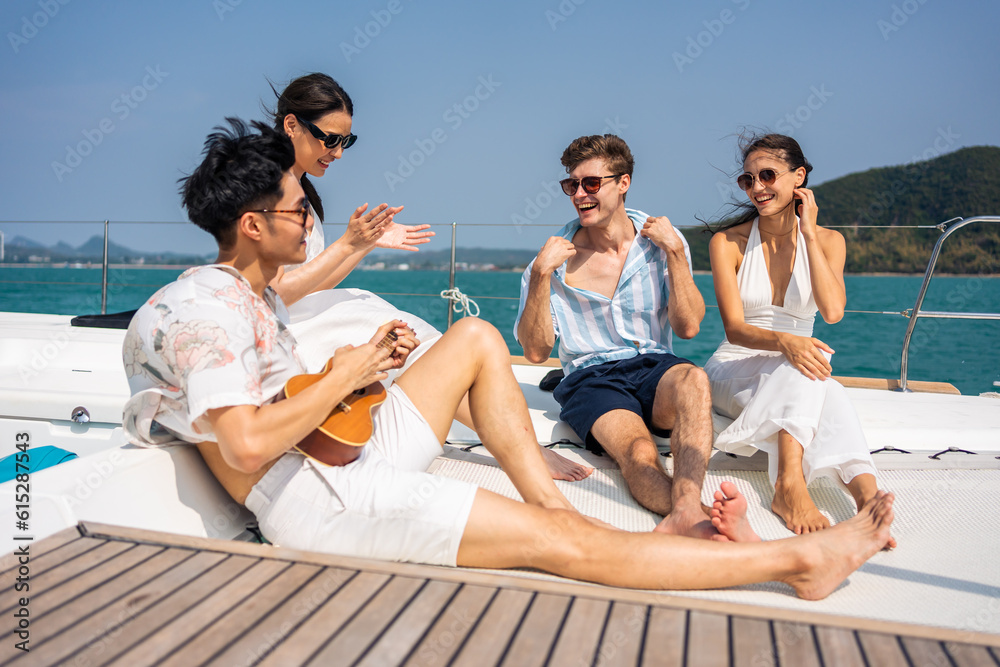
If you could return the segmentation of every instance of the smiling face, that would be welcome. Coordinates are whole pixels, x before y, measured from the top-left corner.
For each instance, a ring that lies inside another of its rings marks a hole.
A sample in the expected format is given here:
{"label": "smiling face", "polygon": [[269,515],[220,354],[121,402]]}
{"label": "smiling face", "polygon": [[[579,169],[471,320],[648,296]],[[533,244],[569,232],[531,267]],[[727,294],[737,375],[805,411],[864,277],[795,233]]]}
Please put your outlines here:
{"label": "smiling face", "polygon": [[[751,202],[757,209],[761,216],[776,215],[794,202],[794,190],[803,183],[806,173],[804,168],[790,170],[788,164],[774,151],[758,150],[751,153],[744,162],[744,172],[754,175],[753,184],[746,192]],[[770,169],[777,174],[775,181],[769,185],[762,184],[759,177],[760,171]]]}
{"label": "smiling face", "polygon": [[283,195],[274,205],[267,208],[277,211],[291,210],[295,213],[261,213],[265,218],[265,228],[263,233],[260,256],[276,266],[290,264],[298,264],[306,261],[306,238],[314,223],[311,211],[304,226],[299,211],[308,202],[298,179],[291,171],[286,172],[282,180]]}
{"label": "smiling face", "polygon": [[[295,149],[296,162],[293,171],[298,177],[305,173],[315,177],[322,177],[333,160],[340,159],[343,154],[343,146],[339,145],[333,149],[326,148],[322,141],[313,136],[308,127],[303,125],[292,115],[287,115],[284,122],[285,130],[291,138]],[[352,118],[346,111],[341,110],[326,114],[313,122],[321,131],[327,134],[347,135],[351,133]]]}
{"label": "smiling face", "polygon": [[[571,198],[580,220],[581,227],[607,227],[615,214],[624,206],[624,195],[628,190],[631,178],[626,174],[617,179],[607,178],[602,180],[600,190],[593,194],[587,193],[581,184]],[[578,180],[589,176],[603,177],[612,175],[604,160],[599,158],[592,158],[581,163],[569,172],[569,177]]]}

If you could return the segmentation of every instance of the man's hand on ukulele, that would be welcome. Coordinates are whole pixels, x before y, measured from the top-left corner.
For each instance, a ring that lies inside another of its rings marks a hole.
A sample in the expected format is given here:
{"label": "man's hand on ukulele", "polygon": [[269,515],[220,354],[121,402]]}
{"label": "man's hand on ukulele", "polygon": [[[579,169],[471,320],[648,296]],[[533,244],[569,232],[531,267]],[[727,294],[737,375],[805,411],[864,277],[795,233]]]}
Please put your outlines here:
{"label": "man's hand on ukulele", "polygon": [[366,387],[374,382],[386,379],[388,375],[385,371],[394,367],[391,355],[393,349],[371,343],[359,346],[347,345],[337,349],[333,357],[334,367],[342,370],[346,385],[350,387],[349,392]]}
{"label": "man's hand on ukulele", "polygon": [[403,366],[410,353],[416,348],[419,343],[414,331],[404,322],[400,320],[393,320],[382,325],[377,331],[370,342],[391,350],[391,355],[389,359],[392,363],[391,368],[399,368]]}

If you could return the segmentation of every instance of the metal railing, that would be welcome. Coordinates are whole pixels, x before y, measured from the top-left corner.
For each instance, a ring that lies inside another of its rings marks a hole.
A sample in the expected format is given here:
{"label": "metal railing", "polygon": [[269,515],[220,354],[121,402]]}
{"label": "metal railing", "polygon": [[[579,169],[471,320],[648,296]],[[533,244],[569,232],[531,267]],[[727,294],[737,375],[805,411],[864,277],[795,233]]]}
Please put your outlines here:
{"label": "metal railing", "polygon": [[[907,383],[909,347],[917,321],[922,318],[941,319],[1000,320],[1000,313],[925,311],[921,309],[930,282],[944,241],[960,228],[977,222],[1000,223],[1000,216],[978,216],[965,219],[959,217],[934,225],[905,226],[889,227],[899,229],[908,228],[937,229],[942,232],[932,251],[914,307],[904,311],[847,311],[908,317],[909,323],[903,339],[900,370],[900,382],[897,391],[908,392]],[[107,314],[107,301],[109,258],[109,220],[103,220],[103,246],[101,296],[101,314]],[[450,223],[451,231],[449,277],[449,292],[455,292],[457,222]],[[442,295],[447,301],[447,326],[451,327],[455,310],[453,301]],[[402,296],[439,296],[434,294],[414,294]],[[474,298],[488,298],[501,299],[509,297],[495,297],[475,296]],[[841,226],[840,228],[859,229],[854,226]],[[172,224],[190,224],[178,222]]]}
{"label": "metal railing", "polygon": [[1000,320],[1000,314],[996,313],[947,312],[943,311],[922,311],[921,307],[934,271],[944,241],[952,234],[959,229],[970,224],[981,222],[990,223],[1000,223],[1000,217],[990,216],[978,216],[969,219],[955,218],[942,223],[938,227],[942,229],[943,233],[938,239],[932,251],[914,307],[901,313],[910,320],[902,344],[900,385],[897,391],[908,392],[907,383],[909,345],[918,319],[923,318],[994,320]]}

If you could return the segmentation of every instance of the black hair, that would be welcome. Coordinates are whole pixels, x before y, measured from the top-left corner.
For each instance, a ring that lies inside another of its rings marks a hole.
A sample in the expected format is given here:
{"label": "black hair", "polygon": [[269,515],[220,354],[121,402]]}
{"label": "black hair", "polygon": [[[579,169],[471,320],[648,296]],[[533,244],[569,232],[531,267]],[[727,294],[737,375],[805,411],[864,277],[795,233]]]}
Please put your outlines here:
{"label": "black hair", "polygon": [[[742,173],[744,163],[751,153],[759,150],[771,152],[788,166],[790,171],[794,171],[801,167],[805,169],[806,175],[800,187],[806,187],[808,183],[808,175],[813,168],[804,155],[799,143],[790,136],[773,133],[759,133],[745,131],[739,135],[738,146],[740,165],[739,173]],[[757,208],[750,202],[735,202],[730,205],[730,213],[713,224],[705,222],[708,231],[713,233],[726,230],[753,220],[758,216]],[[796,199],[796,212],[799,204]]]}
{"label": "black hair", "polygon": [[179,179],[183,205],[191,221],[214,237],[221,248],[231,248],[236,241],[236,223],[242,214],[252,209],[271,208],[283,197],[282,182],[284,175],[295,164],[294,148],[290,139],[282,132],[278,132],[263,123],[253,122],[254,133],[246,122],[238,118],[226,117],[231,129],[218,125],[205,141],[202,162],[190,175]]}
{"label": "black hair", "polygon": [[[331,77],[322,73],[312,73],[298,78],[289,83],[280,94],[272,83],[268,82],[277,99],[275,110],[264,109],[272,118],[274,129],[284,133],[284,120],[287,115],[291,114],[313,123],[326,114],[343,111],[353,118],[354,113],[353,102],[344,89]],[[303,174],[301,184],[319,220],[325,219],[321,199],[311,181]]]}

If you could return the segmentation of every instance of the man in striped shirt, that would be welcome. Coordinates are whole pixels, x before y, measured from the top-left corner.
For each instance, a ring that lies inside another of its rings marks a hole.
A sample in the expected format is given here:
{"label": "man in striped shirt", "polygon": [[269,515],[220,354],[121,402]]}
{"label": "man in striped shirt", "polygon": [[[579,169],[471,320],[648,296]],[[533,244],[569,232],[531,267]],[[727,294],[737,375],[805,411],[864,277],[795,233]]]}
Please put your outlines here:
{"label": "man in striped shirt", "polygon": [[[614,135],[595,135],[576,138],[564,152],[561,160],[570,177],[560,183],[580,216],[548,240],[522,276],[519,312],[514,332],[528,360],[539,364],[548,358],[558,338],[560,359],[565,377],[553,394],[562,407],[561,416],[594,451],[605,451],[617,462],[633,496],[641,505],[665,517],[657,531],[708,538],[718,534],[699,498],[712,445],[711,400],[707,375],[691,362],[672,354],[671,330],[687,340],[698,333],[706,304],[692,279],[689,246],[666,217],[651,217],[624,206],[635,163],[626,142]],[[652,433],[669,432],[674,465],[673,479],[664,471]]]}

